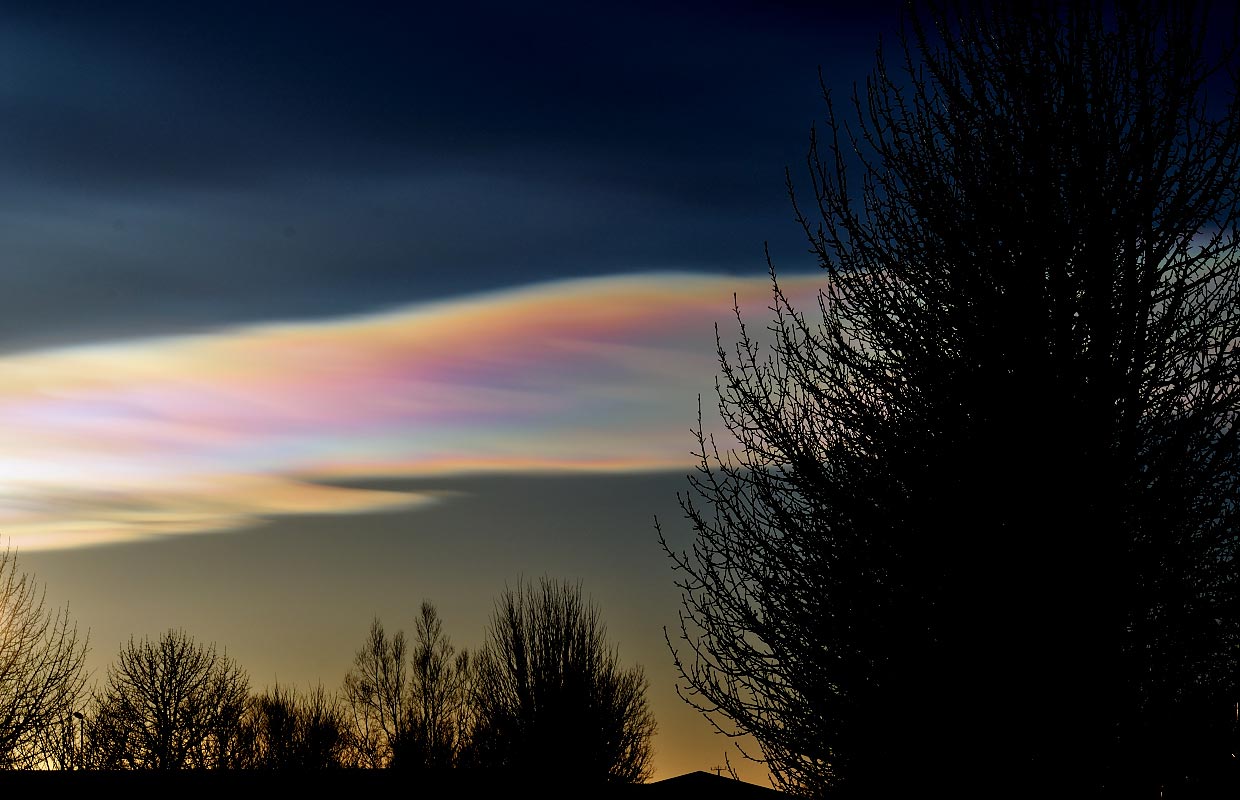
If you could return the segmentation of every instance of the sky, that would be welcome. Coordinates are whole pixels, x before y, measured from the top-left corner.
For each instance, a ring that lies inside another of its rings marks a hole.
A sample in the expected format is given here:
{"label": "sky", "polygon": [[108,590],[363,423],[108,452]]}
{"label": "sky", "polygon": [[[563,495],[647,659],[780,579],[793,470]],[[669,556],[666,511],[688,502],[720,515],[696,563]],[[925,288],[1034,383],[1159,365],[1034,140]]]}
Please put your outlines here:
{"label": "sky", "polygon": [[[0,4],[0,535],[90,636],[92,680],[102,680],[121,643],[176,627],[235,656],[258,688],[274,683],[338,687],[373,618],[410,631],[421,600],[433,600],[458,646],[480,645],[496,595],[524,577],[576,580],[598,605],[623,662],[643,665],[660,731],[654,742],[656,779],[720,765],[730,744],[679,699],[663,626],[676,626],[679,592],[652,525],[657,514],[675,547],[692,542],[675,497],[686,489],[700,396],[708,429],[717,367],[714,335],[734,336],[733,298],[757,330],[770,318],[766,246],[793,301],[808,308],[822,284],[785,192],[784,168],[802,185],[810,124],[824,117],[819,80],[841,98],[870,72],[879,36],[898,32],[897,3],[456,3],[450,7],[354,3]],[[738,763],[743,778],[764,781],[761,765]]]}

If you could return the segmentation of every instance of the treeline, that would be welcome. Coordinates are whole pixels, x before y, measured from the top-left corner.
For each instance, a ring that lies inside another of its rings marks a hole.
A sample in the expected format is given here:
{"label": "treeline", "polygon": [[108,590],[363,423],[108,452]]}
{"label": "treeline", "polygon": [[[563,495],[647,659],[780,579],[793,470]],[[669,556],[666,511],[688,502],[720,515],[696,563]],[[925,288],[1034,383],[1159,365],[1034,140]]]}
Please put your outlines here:
{"label": "treeline", "polygon": [[13,550],[0,553],[0,768],[80,770],[230,770],[283,771],[488,768],[569,773],[592,780],[634,784],[650,777],[654,721],[646,700],[647,681],[640,667],[622,668],[616,650],[608,646],[598,609],[582,595],[581,585],[545,579],[501,592],[482,647],[476,652],[455,649],[433,604],[424,601],[411,639],[375,620],[339,690],[278,686],[255,692],[244,669],[233,658],[177,629],[153,639],[129,639],[94,690],[85,689],[85,645],[64,611],[46,610],[41,589],[18,566]]}

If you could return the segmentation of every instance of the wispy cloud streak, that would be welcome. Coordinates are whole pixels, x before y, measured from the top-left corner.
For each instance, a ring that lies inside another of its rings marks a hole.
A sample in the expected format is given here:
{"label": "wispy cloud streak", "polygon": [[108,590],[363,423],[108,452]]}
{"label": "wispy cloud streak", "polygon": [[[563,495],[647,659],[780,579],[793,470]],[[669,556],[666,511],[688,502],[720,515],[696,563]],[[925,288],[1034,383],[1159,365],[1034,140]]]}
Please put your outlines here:
{"label": "wispy cloud streak", "polygon": [[[728,330],[733,292],[750,318],[766,320],[770,291],[767,281],[682,274],[657,274],[562,282],[343,319],[246,327],[193,336],[133,341],[20,354],[0,359],[0,533],[23,549],[63,548],[252,525],[267,515],[359,512],[433,503],[434,495],[335,487],[330,482],[360,476],[404,476],[506,470],[626,470],[672,468],[691,464],[689,434],[698,395],[711,392],[716,371],[713,324]],[[783,282],[785,291],[808,306],[819,282],[809,276]]]}

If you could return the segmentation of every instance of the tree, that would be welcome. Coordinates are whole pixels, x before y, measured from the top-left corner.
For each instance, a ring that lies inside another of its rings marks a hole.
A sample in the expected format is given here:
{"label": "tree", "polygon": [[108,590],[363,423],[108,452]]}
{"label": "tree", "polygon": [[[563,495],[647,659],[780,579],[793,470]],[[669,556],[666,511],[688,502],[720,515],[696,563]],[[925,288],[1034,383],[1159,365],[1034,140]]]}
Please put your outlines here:
{"label": "tree", "polygon": [[471,671],[469,653],[463,650],[457,653],[442,629],[442,623],[434,606],[424,601],[417,621],[415,646],[412,656],[410,708],[411,730],[405,748],[404,765],[437,768],[456,766],[471,727],[469,697]]}
{"label": "tree", "polygon": [[389,637],[378,619],[373,620],[366,644],[357,652],[353,669],[345,679],[344,693],[351,715],[359,765],[373,768],[454,767],[467,738],[469,713],[468,696],[470,661],[467,652],[457,653],[442,629],[442,623],[433,604],[423,601],[418,619],[415,646],[410,653],[403,630]]}
{"label": "tree", "polygon": [[606,632],[596,607],[582,598],[580,585],[542,579],[537,588],[521,584],[501,594],[484,645],[476,661],[474,700],[476,717],[473,752],[479,766],[512,768],[617,783],[638,783],[650,777],[651,741],[656,725],[646,703],[647,681],[641,668],[620,669],[618,653],[606,645]]}
{"label": "tree", "polygon": [[106,687],[95,700],[94,709],[86,724],[88,756],[93,766],[105,769],[167,770],[231,768],[239,764],[243,717],[248,699],[248,677],[230,657],[216,653],[214,645],[202,646],[180,630],[169,630],[156,641],[131,639],[120,649],[117,661],[108,670]]}
{"label": "tree", "polygon": [[1237,545],[1240,276],[1237,231],[1240,148],[1235,45],[1208,59],[1206,11],[1180,3],[1044,3],[956,4],[910,17],[901,40],[901,70],[889,72],[883,54],[845,122],[827,95],[826,135],[810,134],[810,203],[792,202],[826,279],[817,310],[795,310],[781,291],[772,265],[774,317],[768,338],[741,328],[735,349],[720,343],[719,413],[736,446],[719,445],[698,425],[700,466],[681,502],[696,534],[690,551],[677,551],[659,534],[680,575],[684,606],[677,657],[686,698],[729,735],[753,734],[778,786],[807,794],[898,791],[917,785],[1049,785],[1074,794],[1222,780],[1231,758],[1240,666],[1240,578]]}
{"label": "tree", "polygon": [[61,719],[72,713],[78,706],[85,680],[84,662],[87,643],[85,638],[79,641],[76,626],[71,623],[67,608],[56,612],[45,607],[45,592],[28,573],[19,571],[16,551],[6,547],[0,554],[0,769],[21,769],[43,766],[53,755],[46,746],[56,744],[47,735]]}
{"label": "tree", "polygon": [[328,694],[321,685],[306,693],[299,694],[295,689],[285,689],[278,686],[251,698],[244,723],[242,767],[250,769],[286,771],[310,771],[342,768],[347,764],[349,745],[346,716],[337,696]]}
{"label": "tree", "polygon": [[390,767],[403,738],[410,728],[408,700],[409,684],[406,640],[402,631],[389,638],[377,617],[372,622],[367,641],[355,656],[354,667],[345,678],[343,693],[349,710],[358,766],[372,769]]}

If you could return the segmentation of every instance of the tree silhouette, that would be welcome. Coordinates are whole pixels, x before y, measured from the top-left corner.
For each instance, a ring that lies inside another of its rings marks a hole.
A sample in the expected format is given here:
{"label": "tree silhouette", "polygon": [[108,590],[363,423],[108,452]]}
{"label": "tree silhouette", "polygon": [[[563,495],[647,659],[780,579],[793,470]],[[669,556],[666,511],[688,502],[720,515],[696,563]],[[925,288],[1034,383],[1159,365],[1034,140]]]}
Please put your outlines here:
{"label": "tree silhouette", "polygon": [[307,693],[300,694],[294,689],[277,687],[252,697],[245,717],[241,766],[248,769],[286,771],[304,771],[342,768],[347,765],[350,744],[346,715],[337,697],[328,694],[321,685]]}
{"label": "tree silhouette", "polygon": [[84,662],[87,645],[85,639],[79,641],[76,628],[70,621],[67,610],[53,611],[44,606],[44,592],[29,574],[19,571],[16,551],[7,546],[0,554],[0,769],[20,769],[56,765],[63,750],[61,740],[51,732],[78,707],[85,679]]}
{"label": "tree silhouette", "polygon": [[389,637],[378,619],[373,620],[367,642],[357,653],[353,668],[345,680],[344,695],[352,719],[357,763],[368,768],[454,767],[468,736],[470,712],[468,701],[470,662],[467,652],[457,653],[442,629],[442,623],[433,604],[423,601],[417,621],[415,645],[411,651],[402,630]]}
{"label": "tree silhouette", "polygon": [[688,699],[728,734],[753,734],[779,786],[804,793],[897,791],[933,786],[1043,785],[1074,794],[1222,781],[1232,759],[1240,645],[1236,510],[1240,496],[1236,418],[1240,403],[1237,225],[1240,149],[1234,44],[1209,60],[1206,12],[1181,3],[1045,3],[956,4],[911,17],[901,38],[900,69],[890,73],[882,56],[845,122],[827,98],[827,133],[810,137],[810,203],[792,202],[826,277],[817,310],[793,309],[775,279],[771,335],[741,331],[734,351],[721,344],[718,409],[736,446],[718,445],[699,428],[700,464],[681,503],[697,534],[689,552],[669,547],[685,602],[677,658]]}
{"label": "tree silhouette", "polygon": [[597,607],[582,598],[580,585],[542,579],[537,588],[521,584],[501,594],[484,645],[476,661],[474,703],[476,716],[472,755],[480,766],[536,770],[547,775],[565,774],[591,781],[638,783],[650,775],[650,741],[656,727],[646,702],[647,681],[640,667],[621,670],[617,651],[608,647]]}
{"label": "tree silhouette", "polygon": [[400,766],[443,768],[456,766],[471,727],[469,696],[471,685],[470,658],[466,650],[457,653],[442,630],[442,624],[434,605],[423,601],[416,627],[416,639],[412,657],[410,708],[411,729],[400,754]]}
{"label": "tree silhouette", "polygon": [[353,668],[345,678],[343,692],[349,712],[358,766],[373,769],[390,767],[403,738],[411,728],[409,704],[409,669],[406,640],[402,631],[388,637],[380,621],[376,618],[372,623],[366,642],[356,655]]}
{"label": "tree silhouette", "polygon": [[241,755],[242,721],[248,698],[248,677],[228,656],[217,654],[214,647],[200,645],[182,631],[169,630],[156,641],[131,639],[121,648],[116,662],[108,668],[107,685],[95,701],[93,713],[86,723],[87,756],[94,767],[105,769],[172,770],[227,768],[237,766]]}

